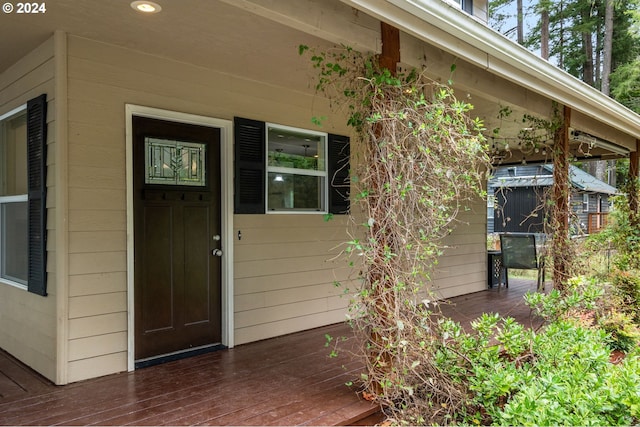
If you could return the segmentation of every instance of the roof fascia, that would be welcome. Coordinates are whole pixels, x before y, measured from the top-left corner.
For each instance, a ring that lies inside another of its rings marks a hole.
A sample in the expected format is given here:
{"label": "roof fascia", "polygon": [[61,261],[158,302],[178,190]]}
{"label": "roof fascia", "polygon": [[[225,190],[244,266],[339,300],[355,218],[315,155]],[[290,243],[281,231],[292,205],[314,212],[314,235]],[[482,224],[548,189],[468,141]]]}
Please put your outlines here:
{"label": "roof fascia", "polygon": [[443,1],[435,0],[341,0],[341,1],[393,25],[406,32],[493,73],[558,102],[628,134],[640,139],[640,119],[637,114],[590,86],[493,30],[476,18]]}

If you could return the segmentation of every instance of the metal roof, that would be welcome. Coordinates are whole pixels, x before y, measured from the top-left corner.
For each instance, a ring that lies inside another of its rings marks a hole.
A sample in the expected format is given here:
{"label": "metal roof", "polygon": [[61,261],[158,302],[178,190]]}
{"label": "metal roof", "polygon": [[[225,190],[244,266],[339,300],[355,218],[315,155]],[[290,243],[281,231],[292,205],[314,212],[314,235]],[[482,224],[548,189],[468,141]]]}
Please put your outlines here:
{"label": "metal roof", "polygon": [[[540,187],[551,186],[553,183],[553,165],[543,165],[544,169],[548,171],[548,174],[542,174],[522,176],[513,176],[492,178],[488,183],[489,187],[497,188],[498,187],[514,188],[521,187]],[[596,178],[578,167],[570,165],[570,181],[571,185],[581,191],[606,194],[618,194],[619,192],[616,188]]]}

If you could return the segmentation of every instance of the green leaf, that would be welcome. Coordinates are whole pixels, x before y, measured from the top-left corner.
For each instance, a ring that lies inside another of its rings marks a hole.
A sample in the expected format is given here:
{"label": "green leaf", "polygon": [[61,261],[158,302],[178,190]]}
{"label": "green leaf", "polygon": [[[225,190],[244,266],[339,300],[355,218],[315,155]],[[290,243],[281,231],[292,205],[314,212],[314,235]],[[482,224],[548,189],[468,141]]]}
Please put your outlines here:
{"label": "green leaf", "polygon": [[326,120],[327,118],[326,116],[322,116],[318,117],[319,116],[315,116],[311,118],[312,123],[319,127],[323,126],[322,125],[322,122]]}

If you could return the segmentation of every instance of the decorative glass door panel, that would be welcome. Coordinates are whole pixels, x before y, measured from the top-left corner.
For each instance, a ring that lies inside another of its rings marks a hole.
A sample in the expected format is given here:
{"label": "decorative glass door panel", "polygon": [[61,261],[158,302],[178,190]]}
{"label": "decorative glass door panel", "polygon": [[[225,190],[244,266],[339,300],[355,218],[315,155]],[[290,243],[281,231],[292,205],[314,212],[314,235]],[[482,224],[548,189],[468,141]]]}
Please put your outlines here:
{"label": "decorative glass door panel", "polygon": [[206,186],[205,167],[206,145],[203,144],[148,137],[145,140],[145,162],[146,170],[145,183],[150,184],[200,186]]}

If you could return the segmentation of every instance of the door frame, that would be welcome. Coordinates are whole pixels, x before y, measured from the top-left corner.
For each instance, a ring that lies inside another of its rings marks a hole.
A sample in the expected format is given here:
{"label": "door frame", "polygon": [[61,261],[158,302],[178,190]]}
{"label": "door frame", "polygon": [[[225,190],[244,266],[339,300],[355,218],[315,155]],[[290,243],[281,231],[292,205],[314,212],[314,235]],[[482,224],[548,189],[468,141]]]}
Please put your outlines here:
{"label": "door frame", "polygon": [[167,121],[211,127],[220,129],[221,203],[221,247],[224,252],[221,267],[221,314],[222,344],[230,348],[234,346],[233,271],[233,121],[131,104],[125,104],[126,133],[126,200],[127,210],[126,214],[127,226],[127,292],[128,340],[127,365],[129,371],[133,371],[135,367],[135,358],[134,267],[134,217],[133,184],[133,134],[132,117],[137,116],[158,119]]}

